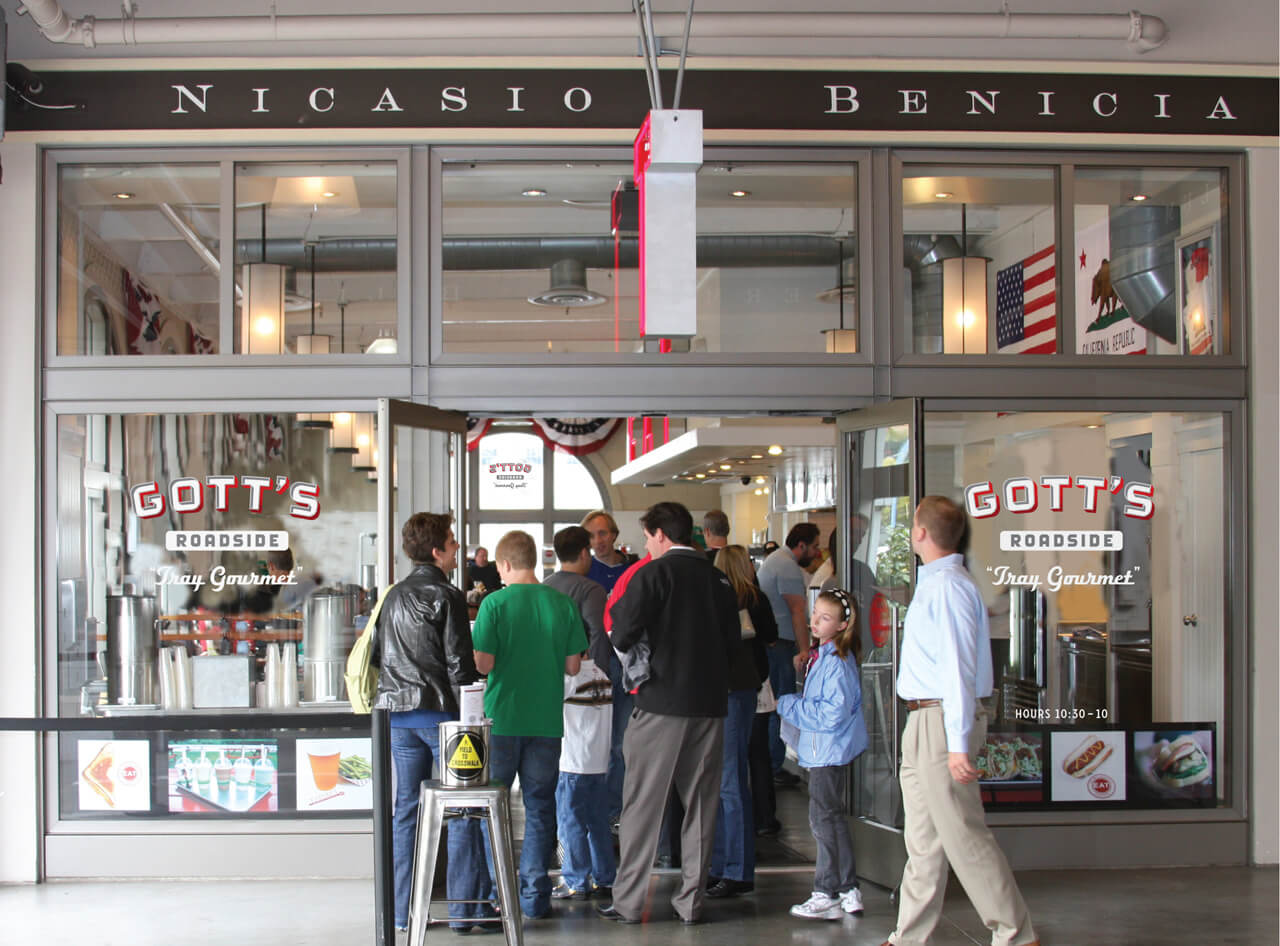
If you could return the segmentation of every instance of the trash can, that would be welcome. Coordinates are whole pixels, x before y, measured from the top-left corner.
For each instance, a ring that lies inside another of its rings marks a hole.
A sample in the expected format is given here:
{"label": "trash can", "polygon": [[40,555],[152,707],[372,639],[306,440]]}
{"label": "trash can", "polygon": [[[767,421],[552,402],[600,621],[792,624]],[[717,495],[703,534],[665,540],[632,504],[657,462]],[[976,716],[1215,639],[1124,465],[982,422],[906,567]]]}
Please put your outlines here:
{"label": "trash can", "polygon": [[489,767],[488,746],[492,722],[485,720],[478,723],[467,723],[452,721],[439,723],[440,767],[440,785],[445,788],[470,788],[487,785],[489,780]]}

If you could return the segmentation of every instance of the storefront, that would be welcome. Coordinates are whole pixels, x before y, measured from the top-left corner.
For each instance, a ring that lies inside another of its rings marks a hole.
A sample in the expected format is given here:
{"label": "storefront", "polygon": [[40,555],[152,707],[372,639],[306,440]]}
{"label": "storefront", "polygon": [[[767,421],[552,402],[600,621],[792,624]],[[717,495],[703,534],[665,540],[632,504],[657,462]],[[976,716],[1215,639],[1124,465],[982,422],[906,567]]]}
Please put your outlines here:
{"label": "storefront", "polygon": [[[993,735],[981,761],[992,820],[1015,865],[1044,867],[1265,861],[1275,797],[1258,791],[1276,736],[1250,668],[1270,653],[1275,590],[1258,558],[1274,546],[1275,501],[1257,451],[1274,445],[1275,381],[1257,377],[1275,345],[1275,77],[1051,75],[879,72],[851,81],[786,69],[732,74],[749,112],[706,96],[730,74],[692,71],[687,104],[706,110],[706,148],[697,186],[697,330],[665,345],[640,333],[635,239],[625,222],[633,127],[644,114],[642,83],[617,70],[373,71],[47,71],[44,94],[88,103],[71,116],[12,113],[3,146],[2,212],[32,237],[3,266],[8,402],[29,407],[7,429],[22,461],[5,479],[22,510],[5,565],[31,593],[4,634],[22,670],[5,670],[7,715],[56,717],[65,730],[21,742],[6,795],[30,801],[26,870],[39,876],[362,875],[369,868],[368,724],[345,713],[335,672],[373,592],[398,574],[397,524],[415,508],[461,510],[460,532],[475,546],[514,524],[547,536],[588,509],[640,510],[660,492],[699,511],[724,505],[756,470],[615,475],[637,460],[617,445],[569,461],[534,441],[529,416],[671,418],[656,447],[719,416],[797,415],[826,430],[830,466],[802,479],[771,474],[773,527],[791,510],[819,509],[848,528],[838,558],[847,583],[860,562],[876,577],[875,645],[863,668],[874,738],[850,802],[866,862],[889,878],[897,857],[895,634],[913,582],[900,542],[914,500],[934,492],[965,498],[973,523],[969,563],[988,601],[1000,679]],[[501,422],[465,449],[465,415]],[[929,149],[907,121],[929,114]],[[428,100],[450,123],[425,129]],[[288,130],[300,114],[318,128]]]}

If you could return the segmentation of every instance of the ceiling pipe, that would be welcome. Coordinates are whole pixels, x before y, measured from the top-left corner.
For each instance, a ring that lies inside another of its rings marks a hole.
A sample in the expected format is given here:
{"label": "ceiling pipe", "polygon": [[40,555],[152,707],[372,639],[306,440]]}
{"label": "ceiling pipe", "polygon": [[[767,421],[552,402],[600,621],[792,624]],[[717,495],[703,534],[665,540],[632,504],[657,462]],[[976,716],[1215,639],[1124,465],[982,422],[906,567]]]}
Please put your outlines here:
{"label": "ceiling pipe", "polygon": [[[613,237],[574,236],[570,237],[446,237],[441,248],[444,271],[545,269],[564,259],[574,259],[591,269],[612,269],[616,263]],[[847,257],[854,253],[852,240],[809,235],[705,235],[697,238],[696,260],[698,266],[729,268],[772,266],[823,266],[839,264],[842,251]],[[314,264],[318,272],[357,271],[394,271],[398,250],[394,237],[322,239],[316,242]],[[302,270],[310,264],[304,241],[278,238],[266,241],[266,255],[274,262]],[[245,238],[236,241],[236,260],[256,260],[263,256],[261,239]],[[629,269],[638,266],[638,239],[622,239],[617,263]]]}
{"label": "ceiling pipe", "polygon": [[[631,13],[447,14],[401,14],[142,18],[131,15],[119,19],[70,18],[57,0],[26,0],[23,9],[49,41],[82,46],[312,41],[517,39],[635,39],[636,23]],[[1119,14],[1015,14],[1007,10],[999,13],[701,13],[697,38],[905,37],[909,38],[1095,40],[1122,39],[1137,53],[1163,46],[1169,33],[1163,19],[1135,11]],[[683,31],[683,14],[653,14],[655,35],[676,36]]]}

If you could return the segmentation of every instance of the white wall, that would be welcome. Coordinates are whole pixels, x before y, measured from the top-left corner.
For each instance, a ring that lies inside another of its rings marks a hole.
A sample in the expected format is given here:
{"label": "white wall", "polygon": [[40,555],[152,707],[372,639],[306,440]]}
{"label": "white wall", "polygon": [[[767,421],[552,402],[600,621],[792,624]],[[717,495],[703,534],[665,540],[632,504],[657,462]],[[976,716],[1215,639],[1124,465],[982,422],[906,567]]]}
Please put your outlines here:
{"label": "white wall", "polygon": [[[8,588],[0,637],[4,658],[0,663],[0,716],[29,717],[39,713],[36,692],[39,578],[37,568],[39,453],[36,437],[38,361],[36,278],[38,245],[36,200],[37,156],[35,145],[10,137],[0,145],[4,184],[0,186],[0,220],[5,221],[6,236],[0,242],[0,406],[0,442],[7,445],[6,462],[0,465],[0,493],[6,500],[5,539],[0,544],[0,572]],[[37,739],[29,734],[0,734],[0,861],[0,882],[30,882],[36,880],[40,834],[37,792]]]}
{"label": "white wall", "polygon": [[1276,749],[1280,739],[1280,700],[1276,683],[1280,676],[1280,638],[1277,617],[1280,612],[1277,576],[1280,548],[1276,531],[1280,524],[1280,505],[1277,501],[1276,472],[1280,467],[1280,385],[1275,367],[1280,351],[1280,283],[1276,263],[1280,256],[1280,155],[1275,148],[1256,148],[1249,151],[1251,318],[1251,482],[1248,510],[1253,532],[1250,550],[1252,628],[1249,678],[1252,721],[1251,774],[1252,861],[1263,865],[1280,863],[1280,765]]}

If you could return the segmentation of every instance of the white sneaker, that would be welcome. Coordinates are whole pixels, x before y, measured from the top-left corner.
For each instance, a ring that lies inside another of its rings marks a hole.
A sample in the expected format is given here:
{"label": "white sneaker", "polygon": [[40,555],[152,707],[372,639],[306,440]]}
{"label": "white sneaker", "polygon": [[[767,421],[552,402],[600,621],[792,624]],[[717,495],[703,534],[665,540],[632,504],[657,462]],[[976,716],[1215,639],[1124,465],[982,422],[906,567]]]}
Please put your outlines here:
{"label": "white sneaker", "polygon": [[841,918],[841,902],[824,893],[818,892],[813,892],[810,898],[802,904],[793,905],[790,909],[791,915],[802,918],[811,919],[837,920]]}
{"label": "white sneaker", "polygon": [[861,913],[865,910],[861,894],[860,889],[855,887],[840,895],[840,906],[843,911],[850,914]]}

